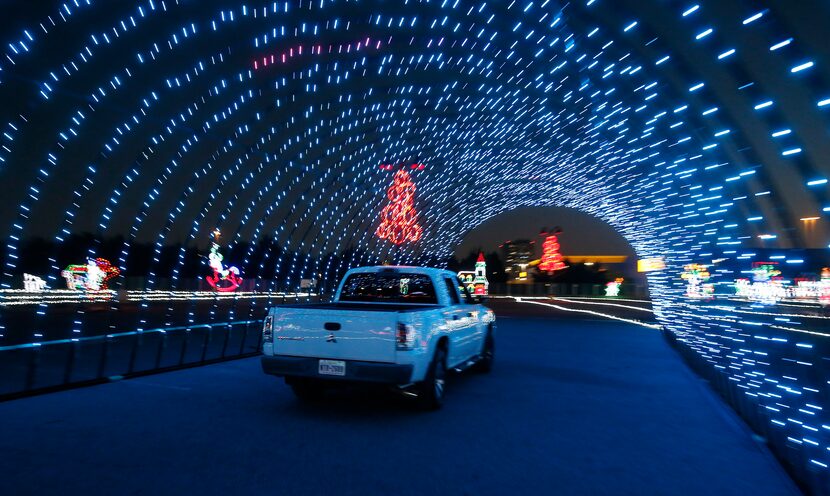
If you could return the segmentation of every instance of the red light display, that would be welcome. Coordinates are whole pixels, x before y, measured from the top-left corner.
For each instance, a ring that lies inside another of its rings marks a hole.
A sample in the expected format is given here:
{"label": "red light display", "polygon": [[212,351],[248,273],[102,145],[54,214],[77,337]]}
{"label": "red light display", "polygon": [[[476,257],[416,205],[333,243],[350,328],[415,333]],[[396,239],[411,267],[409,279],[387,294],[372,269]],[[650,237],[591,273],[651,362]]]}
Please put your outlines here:
{"label": "red light display", "polygon": [[539,268],[541,271],[552,272],[565,268],[562,255],[559,251],[560,247],[557,236],[555,235],[548,235],[545,239],[543,246],[543,252]]}
{"label": "red light display", "polygon": [[416,187],[409,173],[402,168],[395,173],[392,184],[387,191],[387,196],[390,202],[381,212],[381,222],[375,233],[378,237],[389,241],[394,244],[399,245],[405,242],[415,242],[419,240],[422,234],[422,229],[417,223],[417,213],[414,206],[414,195]]}

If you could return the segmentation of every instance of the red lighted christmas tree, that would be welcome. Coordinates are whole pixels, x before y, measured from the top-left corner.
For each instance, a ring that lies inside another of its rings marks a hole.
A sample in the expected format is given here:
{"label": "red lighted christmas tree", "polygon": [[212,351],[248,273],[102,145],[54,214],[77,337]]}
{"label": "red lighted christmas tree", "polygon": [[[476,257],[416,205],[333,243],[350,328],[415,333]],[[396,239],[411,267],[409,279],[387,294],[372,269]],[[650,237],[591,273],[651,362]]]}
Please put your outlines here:
{"label": "red lighted christmas tree", "polygon": [[401,244],[405,242],[415,242],[419,240],[422,234],[422,229],[417,223],[417,213],[414,207],[414,195],[416,187],[408,173],[402,169],[393,176],[393,183],[387,191],[387,196],[390,202],[381,212],[381,222],[375,233],[378,237],[389,241],[394,244]]}
{"label": "red lighted christmas tree", "polygon": [[[543,244],[543,252],[539,266],[538,266],[541,271],[549,272],[550,273],[565,268],[565,266],[562,255],[559,251],[560,247],[556,234],[548,234]],[[556,230],[554,232],[560,232],[562,231]]]}

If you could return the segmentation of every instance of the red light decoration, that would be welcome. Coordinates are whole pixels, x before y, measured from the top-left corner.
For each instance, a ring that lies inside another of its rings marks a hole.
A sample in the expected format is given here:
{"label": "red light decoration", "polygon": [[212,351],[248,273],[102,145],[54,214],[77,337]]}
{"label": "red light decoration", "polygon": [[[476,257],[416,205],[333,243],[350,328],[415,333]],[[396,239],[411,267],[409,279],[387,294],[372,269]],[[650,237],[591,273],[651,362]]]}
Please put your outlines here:
{"label": "red light decoration", "polygon": [[399,245],[405,242],[416,242],[421,238],[422,229],[417,223],[417,213],[414,207],[414,195],[416,187],[409,174],[406,170],[402,169],[396,172],[393,178],[393,183],[387,191],[387,196],[390,202],[381,212],[381,223],[375,234],[381,239],[385,239],[394,244]]}
{"label": "red light decoration", "polygon": [[560,247],[557,236],[552,234],[546,237],[543,246],[543,254],[539,265],[539,269],[550,273],[565,268],[562,255],[559,251]]}
{"label": "red light decoration", "polygon": [[102,288],[107,288],[108,282],[112,279],[116,277],[120,274],[120,270],[116,267],[112,265],[109,261],[103,258],[96,258],[95,263],[104,274],[104,277],[101,283]]}
{"label": "red light decoration", "polygon": [[218,241],[222,233],[217,228],[212,234],[214,238],[208,258],[210,266],[214,273],[206,277],[206,281],[217,291],[222,292],[230,292],[234,291],[242,284],[239,268],[232,266],[225,268],[223,264],[223,257],[219,250]]}
{"label": "red light decoration", "polygon": [[[426,166],[421,163],[413,163],[409,165],[409,169],[416,170],[424,170]],[[392,164],[382,164],[378,167],[382,170],[390,171],[395,169],[397,167]],[[404,164],[401,164],[400,167],[404,168],[408,165]]]}
{"label": "red light decoration", "polygon": [[212,275],[206,276],[206,280],[216,291],[223,292],[233,292],[241,285],[242,279],[237,272],[232,272],[236,267],[231,267],[228,273],[223,276],[219,273],[215,271]]}

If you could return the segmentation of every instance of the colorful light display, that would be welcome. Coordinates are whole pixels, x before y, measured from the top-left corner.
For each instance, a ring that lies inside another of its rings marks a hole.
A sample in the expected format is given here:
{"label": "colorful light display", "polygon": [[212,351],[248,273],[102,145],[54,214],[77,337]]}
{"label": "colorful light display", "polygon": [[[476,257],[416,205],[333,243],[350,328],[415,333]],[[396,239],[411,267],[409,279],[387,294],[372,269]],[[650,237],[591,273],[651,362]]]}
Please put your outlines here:
{"label": "colorful light display", "polygon": [[489,282],[486,276],[486,261],[483,253],[479,253],[475,266],[475,271],[461,271],[457,274],[460,282],[466,287],[470,294],[477,295],[485,295],[489,294]]}
{"label": "colorful light display", "polygon": [[475,271],[459,271],[457,274],[460,282],[463,286],[470,294],[474,294],[475,288],[474,280],[475,280]]}
{"label": "colorful light display", "polygon": [[39,277],[28,273],[24,273],[23,277],[24,283],[24,290],[30,292],[40,292],[47,288],[46,281]]}
{"label": "colorful light display", "polygon": [[213,272],[212,274],[206,277],[207,283],[217,291],[224,292],[232,292],[239,288],[242,282],[239,269],[236,266],[224,267],[223,262],[224,258],[220,251],[220,247],[218,241],[221,234],[218,228],[213,233],[213,240],[208,257],[208,263]]}
{"label": "colorful light display", "polygon": [[484,254],[480,252],[475,265],[475,276],[473,282],[473,294],[478,295],[485,295],[489,294],[489,282],[486,276],[486,260]]}
{"label": "colorful light display", "polygon": [[606,283],[605,294],[606,297],[618,297],[620,293],[621,289],[621,285],[624,280],[623,278],[616,278],[615,280],[610,282]]}
{"label": "colorful light display", "polygon": [[686,296],[693,298],[711,298],[714,292],[714,285],[707,283],[710,279],[711,275],[708,270],[708,266],[696,263],[685,265],[681,278],[686,281]]}
{"label": "colorful light display", "polygon": [[752,278],[754,282],[764,282],[773,281],[779,278],[781,272],[778,268],[778,263],[772,262],[761,261],[752,263]]}
{"label": "colorful light display", "polygon": [[792,280],[784,277],[777,263],[766,261],[752,263],[751,278],[741,277],[734,282],[734,288],[735,296],[768,305],[774,305],[779,302],[800,303],[817,303],[823,306],[830,304],[830,268],[825,267],[821,271],[819,277],[803,275]]}
{"label": "colorful light display", "polygon": [[[546,234],[543,246],[543,251],[539,265],[539,270],[551,273],[565,268],[565,264],[562,256],[560,252],[560,245],[556,234]],[[561,231],[555,230],[556,233]]]}
{"label": "colorful light display", "polygon": [[376,235],[381,239],[385,239],[394,244],[398,245],[408,242],[413,243],[418,241],[422,234],[422,229],[417,222],[417,213],[414,206],[414,199],[416,187],[409,173],[403,169],[399,169],[393,177],[393,183],[387,190],[388,205],[384,207],[381,213],[381,222],[376,231]]}
{"label": "colorful light display", "polygon": [[72,290],[95,291],[104,290],[108,289],[108,282],[119,274],[120,270],[111,264],[108,260],[101,258],[89,259],[85,265],[70,265],[61,272],[61,276],[66,280],[67,288]]}

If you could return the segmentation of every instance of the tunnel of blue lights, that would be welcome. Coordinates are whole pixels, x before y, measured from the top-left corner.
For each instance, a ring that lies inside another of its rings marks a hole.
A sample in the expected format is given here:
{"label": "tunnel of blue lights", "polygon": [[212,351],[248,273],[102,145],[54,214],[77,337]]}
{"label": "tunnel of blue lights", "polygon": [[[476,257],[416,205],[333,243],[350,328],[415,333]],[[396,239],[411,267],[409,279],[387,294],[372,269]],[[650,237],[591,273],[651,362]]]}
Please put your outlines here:
{"label": "tunnel of blue lights", "polygon": [[[136,245],[150,246],[149,268],[135,288],[142,306],[153,304],[152,290],[184,290],[194,248],[204,250],[216,228],[244,271],[250,293],[296,292],[304,279],[316,278],[327,292],[347,267],[376,263],[441,264],[465,234],[489,218],[520,206],[567,206],[605,220],[627,239],[641,259],[663,257],[666,267],[647,276],[659,323],[713,380],[723,380],[737,408],[781,450],[809,484],[826,485],[830,453],[829,327],[823,311],[786,305],[741,305],[728,298],[694,299],[680,275],[689,263],[707,264],[717,279],[719,262],[737,265],[766,257],[793,268],[828,247],[826,224],[830,113],[826,4],[817,1],[627,0],[504,0],[314,1],[142,0],[119,2],[77,0],[23,5],[5,25],[0,70],[0,173],[5,184],[0,228],[5,239],[1,285],[8,294],[20,290],[31,238],[50,244],[38,274],[51,287],[62,287],[60,245],[81,233],[93,233],[79,244],[87,257],[108,256],[126,286]],[[411,170],[422,237],[415,243],[393,244],[374,235],[392,176],[386,165],[423,165]],[[2,317],[0,347],[86,336],[81,318],[66,336],[43,335],[36,324],[27,339],[11,342]],[[167,315],[160,327],[187,326],[187,316]],[[50,303],[37,304],[37,319],[48,319]],[[256,319],[254,309],[236,318]]]}

